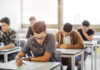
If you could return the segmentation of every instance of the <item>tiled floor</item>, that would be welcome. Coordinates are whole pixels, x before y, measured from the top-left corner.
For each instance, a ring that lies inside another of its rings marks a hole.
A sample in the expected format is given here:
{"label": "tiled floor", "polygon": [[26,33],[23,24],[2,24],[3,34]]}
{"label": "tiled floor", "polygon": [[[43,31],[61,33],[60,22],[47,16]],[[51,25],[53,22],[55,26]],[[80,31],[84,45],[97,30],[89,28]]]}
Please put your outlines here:
{"label": "tiled floor", "polygon": [[[86,70],[91,70],[91,57],[89,55],[88,57],[85,63],[86,63]],[[98,55],[97,58],[97,68],[96,66],[97,70],[100,70],[100,55]]]}
{"label": "tiled floor", "polygon": [[[91,56],[89,55],[85,63],[86,67],[86,70],[91,70]],[[100,70],[100,55],[98,55],[97,58],[97,70]],[[66,70],[66,67],[63,67],[64,70]],[[75,66],[75,70],[78,70],[76,68]]]}

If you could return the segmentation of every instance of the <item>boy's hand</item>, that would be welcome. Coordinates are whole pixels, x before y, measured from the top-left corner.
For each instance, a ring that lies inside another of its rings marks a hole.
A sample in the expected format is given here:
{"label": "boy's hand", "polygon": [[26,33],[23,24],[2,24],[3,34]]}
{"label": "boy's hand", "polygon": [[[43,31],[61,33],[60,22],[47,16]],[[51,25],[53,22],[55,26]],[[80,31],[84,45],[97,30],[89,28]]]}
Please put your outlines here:
{"label": "boy's hand", "polygon": [[23,64],[22,59],[18,59],[17,61],[16,59],[16,64],[17,66],[21,66]]}

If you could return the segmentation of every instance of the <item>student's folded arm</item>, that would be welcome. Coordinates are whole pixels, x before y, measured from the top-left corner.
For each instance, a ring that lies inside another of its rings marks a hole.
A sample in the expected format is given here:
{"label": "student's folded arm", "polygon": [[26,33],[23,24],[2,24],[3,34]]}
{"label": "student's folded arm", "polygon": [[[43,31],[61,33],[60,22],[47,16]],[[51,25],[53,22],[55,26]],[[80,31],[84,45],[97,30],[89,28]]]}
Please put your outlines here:
{"label": "student's folded arm", "polygon": [[92,41],[93,39],[93,33],[92,35],[88,37],[91,39],[88,40]]}
{"label": "student's folded arm", "polygon": [[48,62],[52,54],[51,52],[45,52],[43,56],[37,57],[32,57],[31,60],[34,61],[47,62]]}
{"label": "student's folded arm", "polygon": [[69,49],[81,49],[80,44],[70,45],[72,44],[62,44],[58,46],[60,47],[58,48]]}
{"label": "student's folded arm", "polygon": [[61,44],[57,44],[57,48],[60,48],[61,46]]}
{"label": "student's folded arm", "polygon": [[11,44],[5,45],[5,46],[1,48],[6,49],[14,48],[15,45],[13,43],[9,43]]}
{"label": "student's folded arm", "polygon": [[14,48],[14,44],[12,43],[10,44],[9,44],[5,46],[0,48],[0,50],[8,49],[13,48]]}
{"label": "student's folded arm", "polygon": [[68,45],[68,48],[66,49],[84,49],[83,44],[77,44],[73,45]]}
{"label": "student's folded arm", "polygon": [[65,47],[66,49],[67,45],[68,44],[57,44],[58,47],[56,48],[60,48]]}
{"label": "student's folded arm", "polygon": [[92,35],[88,36],[90,35],[85,35],[88,40],[91,41],[93,40],[93,33]]}
{"label": "student's folded arm", "polygon": [[83,32],[84,36],[89,40],[87,41],[92,41],[93,39],[94,31],[90,31],[91,33],[91,35],[88,35],[84,30]]}

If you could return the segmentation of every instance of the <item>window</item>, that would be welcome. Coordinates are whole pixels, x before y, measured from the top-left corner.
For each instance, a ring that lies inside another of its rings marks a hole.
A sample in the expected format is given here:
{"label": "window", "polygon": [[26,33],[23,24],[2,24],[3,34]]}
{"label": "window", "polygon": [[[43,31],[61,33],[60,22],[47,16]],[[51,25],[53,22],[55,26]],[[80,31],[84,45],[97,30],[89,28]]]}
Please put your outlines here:
{"label": "window", "polygon": [[57,18],[58,20],[58,15],[57,17],[58,13],[57,14],[58,9],[57,11],[58,7],[57,9],[58,5],[57,7],[58,3],[57,1],[59,0],[23,0],[23,23],[25,24],[29,23],[29,18],[32,16],[36,17],[37,21],[40,20],[44,21],[48,24],[57,24],[58,22]]}
{"label": "window", "polygon": [[4,17],[6,17],[10,18],[11,26],[11,28],[16,30],[20,28],[21,28],[21,15],[20,4],[20,0],[0,0],[0,19]]}
{"label": "window", "polygon": [[73,24],[81,24],[83,20],[87,20],[90,21],[91,24],[96,24],[94,25],[98,24],[96,25],[100,24],[100,19],[99,21],[100,17],[100,8],[99,10],[100,4],[99,5],[100,1],[98,0],[63,0],[63,23],[69,22]]}

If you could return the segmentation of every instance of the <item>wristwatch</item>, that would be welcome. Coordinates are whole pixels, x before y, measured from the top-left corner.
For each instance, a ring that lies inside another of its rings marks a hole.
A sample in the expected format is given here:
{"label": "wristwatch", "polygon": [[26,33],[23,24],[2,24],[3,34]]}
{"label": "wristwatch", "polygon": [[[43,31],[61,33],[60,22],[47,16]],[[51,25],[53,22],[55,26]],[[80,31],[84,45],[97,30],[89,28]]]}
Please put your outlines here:
{"label": "wristwatch", "polygon": [[31,61],[31,58],[29,58],[29,61]]}

